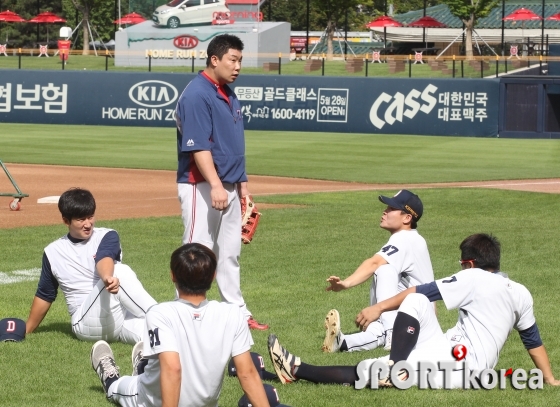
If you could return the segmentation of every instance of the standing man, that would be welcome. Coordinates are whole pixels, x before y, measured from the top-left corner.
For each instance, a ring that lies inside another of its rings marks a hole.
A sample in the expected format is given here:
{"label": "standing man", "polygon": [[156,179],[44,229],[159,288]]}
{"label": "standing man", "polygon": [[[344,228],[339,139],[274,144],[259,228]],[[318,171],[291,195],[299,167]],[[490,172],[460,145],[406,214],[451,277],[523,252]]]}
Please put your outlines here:
{"label": "standing man", "polygon": [[207,65],[187,86],[180,97],[176,108],[178,160],[177,182],[184,226],[183,244],[197,242],[205,245],[214,251],[218,259],[216,279],[222,300],[238,305],[242,310],[251,329],[267,330],[269,325],[258,323],[247,308],[240,287],[241,216],[240,197],[250,195],[247,185],[248,179],[245,168],[245,147],[243,119],[239,102],[235,94],[228,85],[237,79],[241,67],[243,43],[237,36],[225,34],[216,37],[209,43]]}
{"label": "standing man", "polygon": [[[388,231],[391,235],[388,242],[372,257],[364,261],[350,276],[343,280],[336,276],[329,277],[327,291],[340,291],[363,283],[373,276],[370,298],[370,306],[382,301],[412,286],[428,283],[435,280],[427,245],[424,239],[417,231],[417,224],[423,213],[423,204],[418,196],[407,190],[401,190],[391,198],[386,196],[379,196],[379,200],[387,206],[381,218],[380,227]],[[325,321],[326,335],[322,348],[325,352],[370,350],[385,345],[385,350],[390,350],[393,325],[396,315],[396,311],[384,312],[379,319],[363,328],[363,332],[347,335],[342,334],[340,330],[340,318],[337,309],[332,309],[327,315]]]}
{"label": "standing man", "polygon": [[133,376],[120,376],[111,348],[105,341],[94,343],[91,354],[92,367],[99,376],[107,398],[124,407],[217,407],[226,365],[231,356],[241,387],[252,405],[256,407],[269,407],[263,384],[251,356],[250,349],[253,342],[242,310],[234,304],[206,300],[206,293],[210,288],[215,275],[217,262],[214,253],[204,245],[195,243],[182,246],[172,253],[170,264],[172,280],[178,293],[178,300],[157,304],[148,311],[143,336],[144,340],[135,346],[132,354]]}
{"label": "standing man", "polygon": [[72,323],[72,330],[78,339],[88,341],[107,340],[134,344],[141,340],[145,324],[145,312],[157,302],[146,292],[131,267],[121,263],[122,255],[119,236],[115,230],[95,227],[96,202],[90,191],[78,188],[66,190],[59,198],[58,206],[63,221],[68,228],[68,234],[49,244],[44,250],[41,273],[37,289],[26,324],[26,333],[32,333],[40,324],[56,298],[59,286],[64,295]]}

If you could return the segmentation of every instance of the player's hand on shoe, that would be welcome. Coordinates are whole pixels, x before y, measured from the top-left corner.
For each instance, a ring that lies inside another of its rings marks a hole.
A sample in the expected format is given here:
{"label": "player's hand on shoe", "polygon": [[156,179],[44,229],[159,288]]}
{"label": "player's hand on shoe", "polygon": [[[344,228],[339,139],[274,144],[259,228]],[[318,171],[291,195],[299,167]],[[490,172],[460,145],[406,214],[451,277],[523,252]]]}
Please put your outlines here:
{"label": "player's hand on shoe", "polygon": [[110,276],[104,281],[105,287],[109,293],[114,294],[118,292],[120,286],[118,277]]}
{"label": "player's hand on shoe", "polygon": [[366,330],[370,323],[380,318],[381,312],[375,305],[363,309],[357,316],[355,322],[357,327],[364,331]]}
{"label": "player's hand on shoe", "polygon": [[330,284],[326,289],[326,291],[331,291],[338,292],[346,289],[349,288],[347,284],[345,281],[336,276],[330,276],[326,281]]}
{"label": "player's hand on shoe", "polygon": [[228,195],[226,191],[221,184],[214,187],[212,187],[211,191],[212,207],[217,210],[223,210],[227,208],[228,204]]}

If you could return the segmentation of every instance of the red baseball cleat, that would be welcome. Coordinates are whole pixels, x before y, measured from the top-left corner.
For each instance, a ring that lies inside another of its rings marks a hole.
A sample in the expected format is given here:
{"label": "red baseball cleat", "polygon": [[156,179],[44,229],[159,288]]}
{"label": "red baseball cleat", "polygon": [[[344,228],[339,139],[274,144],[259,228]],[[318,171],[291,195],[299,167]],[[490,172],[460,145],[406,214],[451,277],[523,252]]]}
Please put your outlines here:
{"label": "red baseball cleat", "polygon": [[267,324],[260,323],[251,316],[247,320],[249,328],[255,330],[267,330],[269,329],[269,325]]}

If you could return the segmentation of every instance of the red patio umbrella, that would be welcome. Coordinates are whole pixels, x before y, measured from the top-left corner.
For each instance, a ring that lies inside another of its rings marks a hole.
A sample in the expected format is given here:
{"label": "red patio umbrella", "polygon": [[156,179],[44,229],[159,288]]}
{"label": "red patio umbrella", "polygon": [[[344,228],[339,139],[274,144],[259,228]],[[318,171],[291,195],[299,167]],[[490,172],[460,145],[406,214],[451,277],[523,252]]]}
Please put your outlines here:
{"label": "red patio umbrella", "polygon": [[380,16],[373,20],[367,24],[366,25],[367,28],[382,27],[383,27],[384,31],[384,46],[386,49],[386,27],[401,27],[402,23],[399,22],[388,16]]}
{"label": "red patio umbrella", "polygon": [[403,24],[399,22],[388,16],[380,16],[373,20],[367,24],[366,25],[367,28],[380,27],[399,27],[403,26]]}
{"label": "red patio umbrella", "polygon": [[140,23],[146,21],[146,19],[141,15],[135,12],[133,12],[121,17],[120,19],[114,20],[114,23],[120,25],[132,25]]}
{"label": "red patio umbrella", "polygon": [[408,24],[406,25],[409,27],[433,28],[445,28],[448,26],[445,24],[440,22],[436,19],[430,16],[424,16],[419,19]]}
{"label": "red patio umbrella", "polygon": [[[62,18],[51,12],[43,12],[28,21],[29,23],[45,24],[66,23],[66,20]],[[49,35],[48,27],[47,25],[47,43],[49,39],[48,37]]]}
{"label": "red patio umbrella", "polygon": [[542,20],[542,17],[530,10],[525,8],[521,8],[516,10],[512,13],[503,18],[504,21],[522,21],[522,37],[524,37],[524,32],[523,34],[524,26],[524,21]]}
{"label": "red patio umbrella", "polygon": [[[407,25],[409,27],[419,27],[424,29],[429,28],[445,28],[448,26],[447,25],[430,16],[424,16],[419,19],[412,22]],[[423,31],[423,41],[425,41],[425,32],[427,31]],[[426,49],[427,47],[427,42],[426,44]]]}
{"label": "red patio umbrella", "polygon": [[546,20],[559,21],[560,21],[560,11],[559,13],[552,15],[546,18]]}
{"label": "red patio umbrella", "polygon": [[[24,19],[16,13],[11,11],[7,10],[8,11],[0,12],[0,22],[5,22],[12,23],[10,22],[17,23],[26,22],[26,20]],[[6,33],[6,44],[8,41],[8,33]]]}
{"label": "red patio umbrella", "polygon": [[0,21],[5,22],[26,22],[26,20],[24,19],[16,13],[11,11],[7,10],[8,11],[0,12]]}

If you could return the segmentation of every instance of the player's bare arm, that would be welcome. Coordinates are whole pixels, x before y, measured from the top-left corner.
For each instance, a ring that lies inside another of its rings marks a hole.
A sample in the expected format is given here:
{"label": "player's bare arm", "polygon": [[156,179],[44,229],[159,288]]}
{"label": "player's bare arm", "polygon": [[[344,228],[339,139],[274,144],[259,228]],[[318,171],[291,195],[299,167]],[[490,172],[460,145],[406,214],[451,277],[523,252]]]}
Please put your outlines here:
{"label": "player's bare arm", "polygon": [[32,304],[28,318],[26,322],[26,334],[33,333],[40,324],[46,315],[50,308],[51,303],[40,298],[35,296]]}
{"label": "player's bare arm", "polygon": [[241,197],[245,196],[250,195],[250,193],[248,189],[248,182],[240,182],[239,185],[239,196]]}
{"label": "player's bare arm", "polygon": [[161,371],[160,381],[162,400],[162,407],[177,407],[179,402],[181,382],[181,367],[179,354],[176,352],[163,352],[158,355]]}
{"label": "player's bare arm", "polygon": [[367,259],[356,269],[352,275],[343,280],[336,276],[330,276],[326,281],[331,285],[326,288],[327,291],[334,291],[336,292],[356,286],[370,279],[379,267],[385,264],[388,264],[384,258],[378,254],[376,254],[372,257]]}
{"label": "player's bare arm", "polygon": [[240,385],[254,407],[269,407],[268,400],[260,377],[251,358],[249,350],[248,351],[234,357],[233,358],[237,373],[237,376],[240,382]]}
{"label": "player's bare arm", "polygon": [[194,160],[201,174],[210,185],[212,189],[211,188],[212,208],[219,210],[223,210],[227,208],[228,204],[228,196],[227,192],[223,187],[222,183],[216,171],[211,152],[203,150],[205,151],[198,151],[193,153]]}
{"label": "player's bare arm", "polygon": [[120,284],[119,283],[119,279],[113,275],[114,271],[114,261],[111,257],[106,257],[97,262],[96,268],[98,273],[100,277],[104,283],[105,287],[111,294],[115,294],[118,292]]}
{"label": "player's bare arm", "polygon": [[407,296],[412,293],[416,293],[416,285],[403,291],[395,296],[369,307],[365,308],[357,315],[355,323],[357,327],[364,331],[366,330],[370,323],[377,320],[383,312],[395,310],[399,308],[399,307]]}
{"label": "player's bare arm", "polygon": [[548,356],[544,345],[532,349],[528,349],[528,352],[534,363],[536,367],[542,371],[543,375],[544,383],[555,386],[560,386],[560,380],[556,380],[553,375]]}

